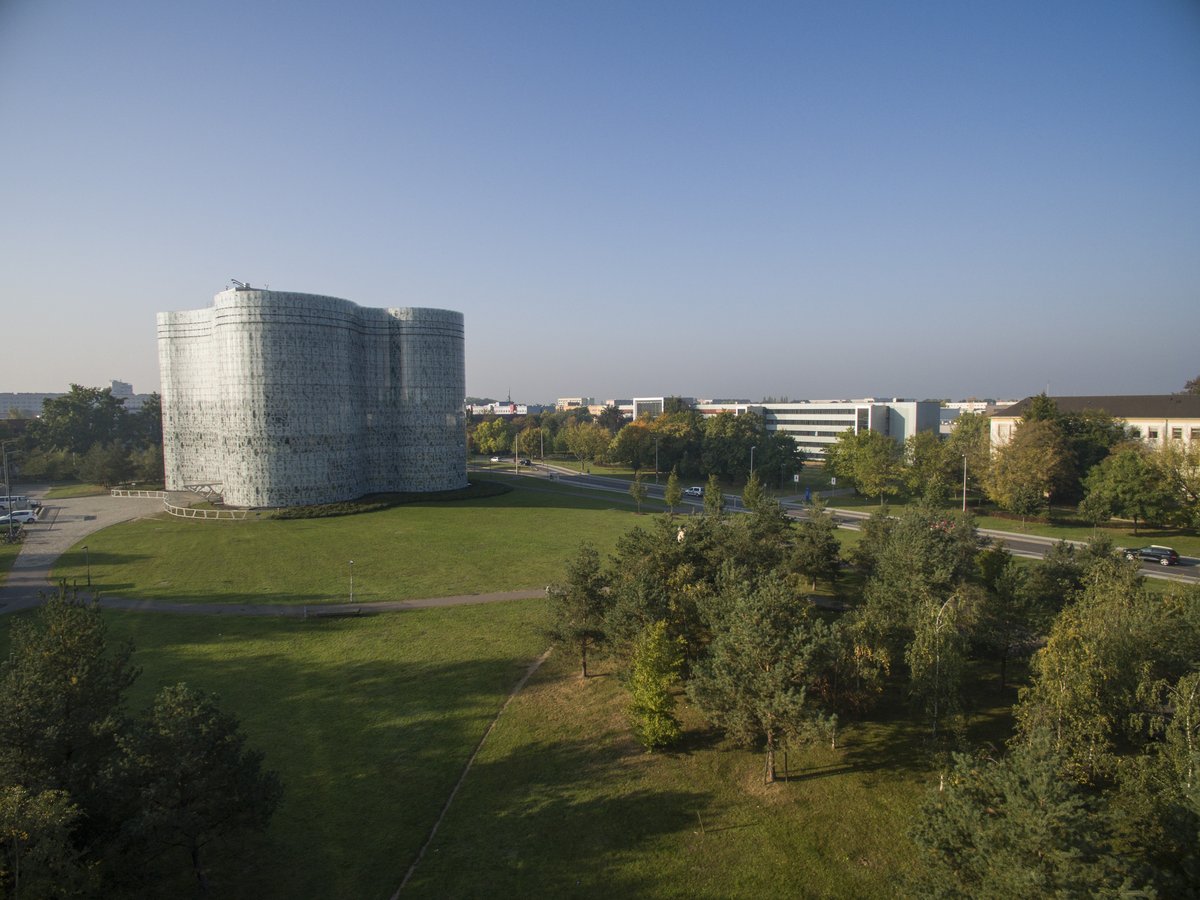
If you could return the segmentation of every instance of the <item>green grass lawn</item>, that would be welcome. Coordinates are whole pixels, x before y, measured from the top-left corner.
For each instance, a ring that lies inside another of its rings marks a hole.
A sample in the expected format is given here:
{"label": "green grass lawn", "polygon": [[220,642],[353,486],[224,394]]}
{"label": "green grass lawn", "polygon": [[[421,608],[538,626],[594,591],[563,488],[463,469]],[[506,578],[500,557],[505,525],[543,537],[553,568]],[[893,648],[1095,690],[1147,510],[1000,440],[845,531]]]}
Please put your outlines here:
{"label": "green grass lawn", "polygon": [[107,495],[110,490],[102,485],[82,483],[70,483],[51,487],[45,494],[45,499],[63,499]]}
{"label": "green grass lawn", "polygon": [[[239,716],[251,745],[266,752],[266,764],[281,773],[286,793],[266,835],[246,843],[235,881],[230,870],[216,867],[216,895],[243,898],[319,897],[352,899],[389,897],[399,884],[484,730],[530,662],[546,648],[541,629],[545,601],[538,600],[311,621],[105,612],[111,639],[132,638],[143,674],[128,697],[133,708],[146,707],[160,686],[178,681],[221,695],[221,707]],[[12,617],[0,617],[0,652],[7,657],[7,633]],[[179,896],[194,894],[194,884],[184,877]]]}
{"label": "green grass lawn", "polygon": [[[491,498],[440,503],[417,503],[359,515],[307,520],[210,521],[177,519],[162,515],[109,528],[88,536],[93,586],[109,596],[211,603],[281,603],[316,604],[349,600],[349,561],[353,559],[355,602],[446,596],[541,587],[560,578],[563,562],[586,540],[607,555],[617,538],[637,522],[631,499],[623,495],[579,497],[550,482],[530,479],[530,488]],[[78,547],[58,560],[52,577],[83,581],[86,576],[84,556]]]}
{"label": "green grass lawn", "polygon": [[[915,850],[905,836],[911,816],[933,779],[923,731],[902,714],[846,729],[838,749],[813,745],[788,755],[788,781],[763,785],[761,753],[725,746],[692,709],[681,708],[687,731],[679,750],[648,755],[631,739],[625,714],[627,695],[613,673],[581,680],[575,661],[557,653],[509,708],[483,750],[440,831],[404,894],[416,897],[543,896],[564,897],[893,897],[903,874],[915,864]],[[975,717],[974,740],[1002,738],[1009,722],[1003,701]]]}
{"label": "green grass lawn", "polygon": [[[934,779],[924,726],[913,721],[899,696],[880,705],[872,721],[844,727],[836,751],[821,743],[792,751],[787,760],[787,782],[762,784],[762,753],[730,747],[681,701],[686,738],[674,752],[647,754],[631,738],[625,713],[627,697],[609,661],[596,662],[597,677],[580,679],[575,659],[557,651],[500,719],[404,896],[733,897],[891,897],[916,855],[905,835],[913,812]],[[400,883],[487,724],[527,666],[543,649],[544,601],[535,600],[316,621],[106,613],[111,639],[132,638],[143,674],[128,699],[142,709],[160,686],[180,680],[216,694],[285,782],[285,797],[266,835],[230,848],[213,873],[220,895],[241,898],[308,897],[387,898]],[[1000,741],[1008,734],[1011,691],[999,697],[984,676],[984,707],[973,719],[971,742]],[[8,618],[0,619],[0,653],[6,653]],[[190,888],[182,859],[180,893]]]}
{"label": "green grass lawn", "polygon": [[0,576],[6,575],[11,568],[20,550],[20,543],[11,544],[0,542]]}
{"label": "green grass lawn", "polygon": [[[1063,521],[1041,522],[991,514],[993,507],[985,506],[982,510],[974,506],[972,501],[967,507],[976,517],[977,526],[981,528],[1063,540],[1090,542],[1098,535],[1106,535],[1119,547],[1140,547],[1152,544],[1166,544],[1186,556],[1200,556],[1200,535],[1173,527],[1155,528],[1140,524],[1135,535],[1132,522],[1120,522],[1097,528],[1084,524],[1071,524],[1071,510],[1055,509],[1056,516],[1062,516]],[[830,506],[869,512],[879,508],[878,498],[850,497],[837,497],[830,501]],[[888,508],[896,514],[907,505],[908,501],[897,501],[893,499],[888,502]],[[951,511],[961,510],[960,503],[951,503],[946,508]]]}

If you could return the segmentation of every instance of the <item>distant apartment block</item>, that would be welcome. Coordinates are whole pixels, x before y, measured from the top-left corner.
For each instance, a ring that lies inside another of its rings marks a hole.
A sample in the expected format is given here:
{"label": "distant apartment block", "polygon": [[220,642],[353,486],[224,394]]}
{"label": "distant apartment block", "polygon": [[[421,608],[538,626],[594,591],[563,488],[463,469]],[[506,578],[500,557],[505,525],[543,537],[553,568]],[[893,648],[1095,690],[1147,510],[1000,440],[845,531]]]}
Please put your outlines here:
{"label": "distant apartment block", "polygon": [[[1186,394],[1138,395],[1052,397],[1060,412],[1071,413],[1090,411],[1102,411],[1136,429],[1144,443],[1153,446],[1161,446],[1169,441],[1194,442],[1200,441],[1200,395]],[[991,418],[990,436],[992,447],[998,447],[1009,441],[1033,398],[1026,398],[1017,403],[998,411]]]}

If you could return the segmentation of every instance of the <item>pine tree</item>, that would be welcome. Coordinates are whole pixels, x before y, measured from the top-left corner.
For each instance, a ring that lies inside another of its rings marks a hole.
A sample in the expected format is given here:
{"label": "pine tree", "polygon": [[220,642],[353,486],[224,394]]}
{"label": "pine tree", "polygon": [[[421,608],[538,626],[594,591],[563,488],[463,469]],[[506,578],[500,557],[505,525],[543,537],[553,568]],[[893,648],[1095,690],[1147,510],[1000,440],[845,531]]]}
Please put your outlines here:
{"label": "pine tree", "polygon": [[914,896],[1006,900],[1013,897],[1096,896],[1123,886],[1132,888],[1111,850],[1108,823],[1082,788],[1060,777],[1060,764],[1044,739],[1017,748],[1007,757],[997,760],[955,754],[952,765],[917,816],[911,835],[921,852],[922,864],[909,880]]}
{"label": "pine tree", "polygon": [[675,702],[672,690],[682,665],[682,640],[668,638],[666,621],[657,621],[646,628],[635,641],[629,687],[631,695],[630,713],[635,734],[648,751],[669,746],[677,741],[681,733],[681,726],[674,713]]}
{"label": "pine tree", "polygon": [[550,633],[553,638],[578,648],[581,662],[581,675],[587,678],[588,649],[604,642],[606,637],[604,622],[608,604],[606,582],[601,570],[599,555],[594,547],[584,543],[567,567],[565,584],[549,587],[548,595],[551,602],[552,618]]}

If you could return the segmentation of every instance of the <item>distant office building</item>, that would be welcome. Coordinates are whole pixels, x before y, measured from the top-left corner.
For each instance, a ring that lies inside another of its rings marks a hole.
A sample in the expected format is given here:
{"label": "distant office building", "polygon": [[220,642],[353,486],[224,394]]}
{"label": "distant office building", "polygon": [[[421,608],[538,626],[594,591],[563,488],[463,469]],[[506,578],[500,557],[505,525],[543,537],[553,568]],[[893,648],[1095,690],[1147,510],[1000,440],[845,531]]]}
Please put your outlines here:
{"label": "distant office building", "polygon": [[[67,392],[0,392],[0,418],[15,416],[29,418],[40,417],[46,400],[65,396]],[[125,410],[137,411],[151,395],[134,393],[132,384],[114,380],[110,384],[111,393],[115,398],[123,400]]]}
{"label": "distant office building", "polygon": [[210,308],[157,314],[167,489],[213,484],[229,505],[274,507],[340,501],[375,492],[452,490],[466,485],[463,398],[465,394],[463,319],[461,312],[422,308],[372,309],[333,297],[238,287],[217,294]]}
{"label": "distant office building", "polygon": [[823,453],[845,431],[876,431],[891,437],[899,443],[921,431],[939,431],[939,405],[938,401],[878,400],[869,398],[861,400],[823,401],[753,404],[747,409],[763,416],[767,430],[791,435],[801,449],[809,453]]}
{"label": "distant office building", "polygon": [[[1200,442],[1200,395],[1188,394],[1170,394],[1166,395],[1128,395],[1104,396],[1051,397],[1060,412],[1071,413],[1090,411],[1104,412],[1136,429],[1144,443],[1158,447],[1169,441]],[[1033,398],[1026,398],[1015,404],[1000,410],[991,416],[990,438],[993,448],[1008,443]]]}
{"label": "distant office building", "polygon": [[990,415],[999,410],[1015,404],[1016,400],[1005,400],[999,401],[989,399],[985,400],[953,401],[942,403],[940,411],[940,433],[944,436],[949,435],[953,430],[955,424],[961,415],[968,412],[973,414]]}
{"label": "distant office building", "polygon": [[594,397],[566,397],[564,398],[558,398],[556,402],[556,410],[560,411],[577,409],[589,407],[595,403]]}
{"label": "distant office building", "polygon": [[527,415],[530,411],[527,405],[510,402],[495,401],[487,404],[472,404],[467,407],[467,411],[473,415],[489,415],[506,416]]}

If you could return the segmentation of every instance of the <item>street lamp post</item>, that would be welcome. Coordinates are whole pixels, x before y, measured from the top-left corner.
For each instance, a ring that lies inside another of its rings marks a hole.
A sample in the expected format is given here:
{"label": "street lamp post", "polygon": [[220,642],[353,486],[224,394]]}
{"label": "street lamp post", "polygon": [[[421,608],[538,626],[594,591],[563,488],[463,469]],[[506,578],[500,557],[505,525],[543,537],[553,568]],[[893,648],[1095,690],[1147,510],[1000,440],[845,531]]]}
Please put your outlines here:
{"label": "street lamp post", "polygon": [[87,585],[90,590],[92,584],[90,574],[90,557],[88,545],[84,545],[82,548],[85,554],[85,560],[87,575]]}
{"label": "street lamp post", "polygon": [[753,476],[754,472],[754,453],[756,449],[756,446],[751,446],[750,451],[750,475]]}
{"label": "street lamp post", "polygon": [[659,440],[658,436],[655,436],[655,483],[658,484],[659,468],[659,458],[658,456]]}
{"label": "street lamp post", "polygon": [[963,483],[962,510],[965,514],[966,510],[967,473],[967,457],[965,453],[962,455],[963,461]]}
{"label": "street lamp post", "polygon": [[354,603],[354,561],[350,559],[349,564],[350,586],[350,603]]}
{"label": "street lamp post", "polygon": [[9,471],[8,459],[7,442],[2,442],[0,445],[0,452],[3,456],[3,461],[6,501],[6,511],[9,517],[8,522],[8,536],[11,544],[13,537],[14,525],[11,486],[11,481]]}

